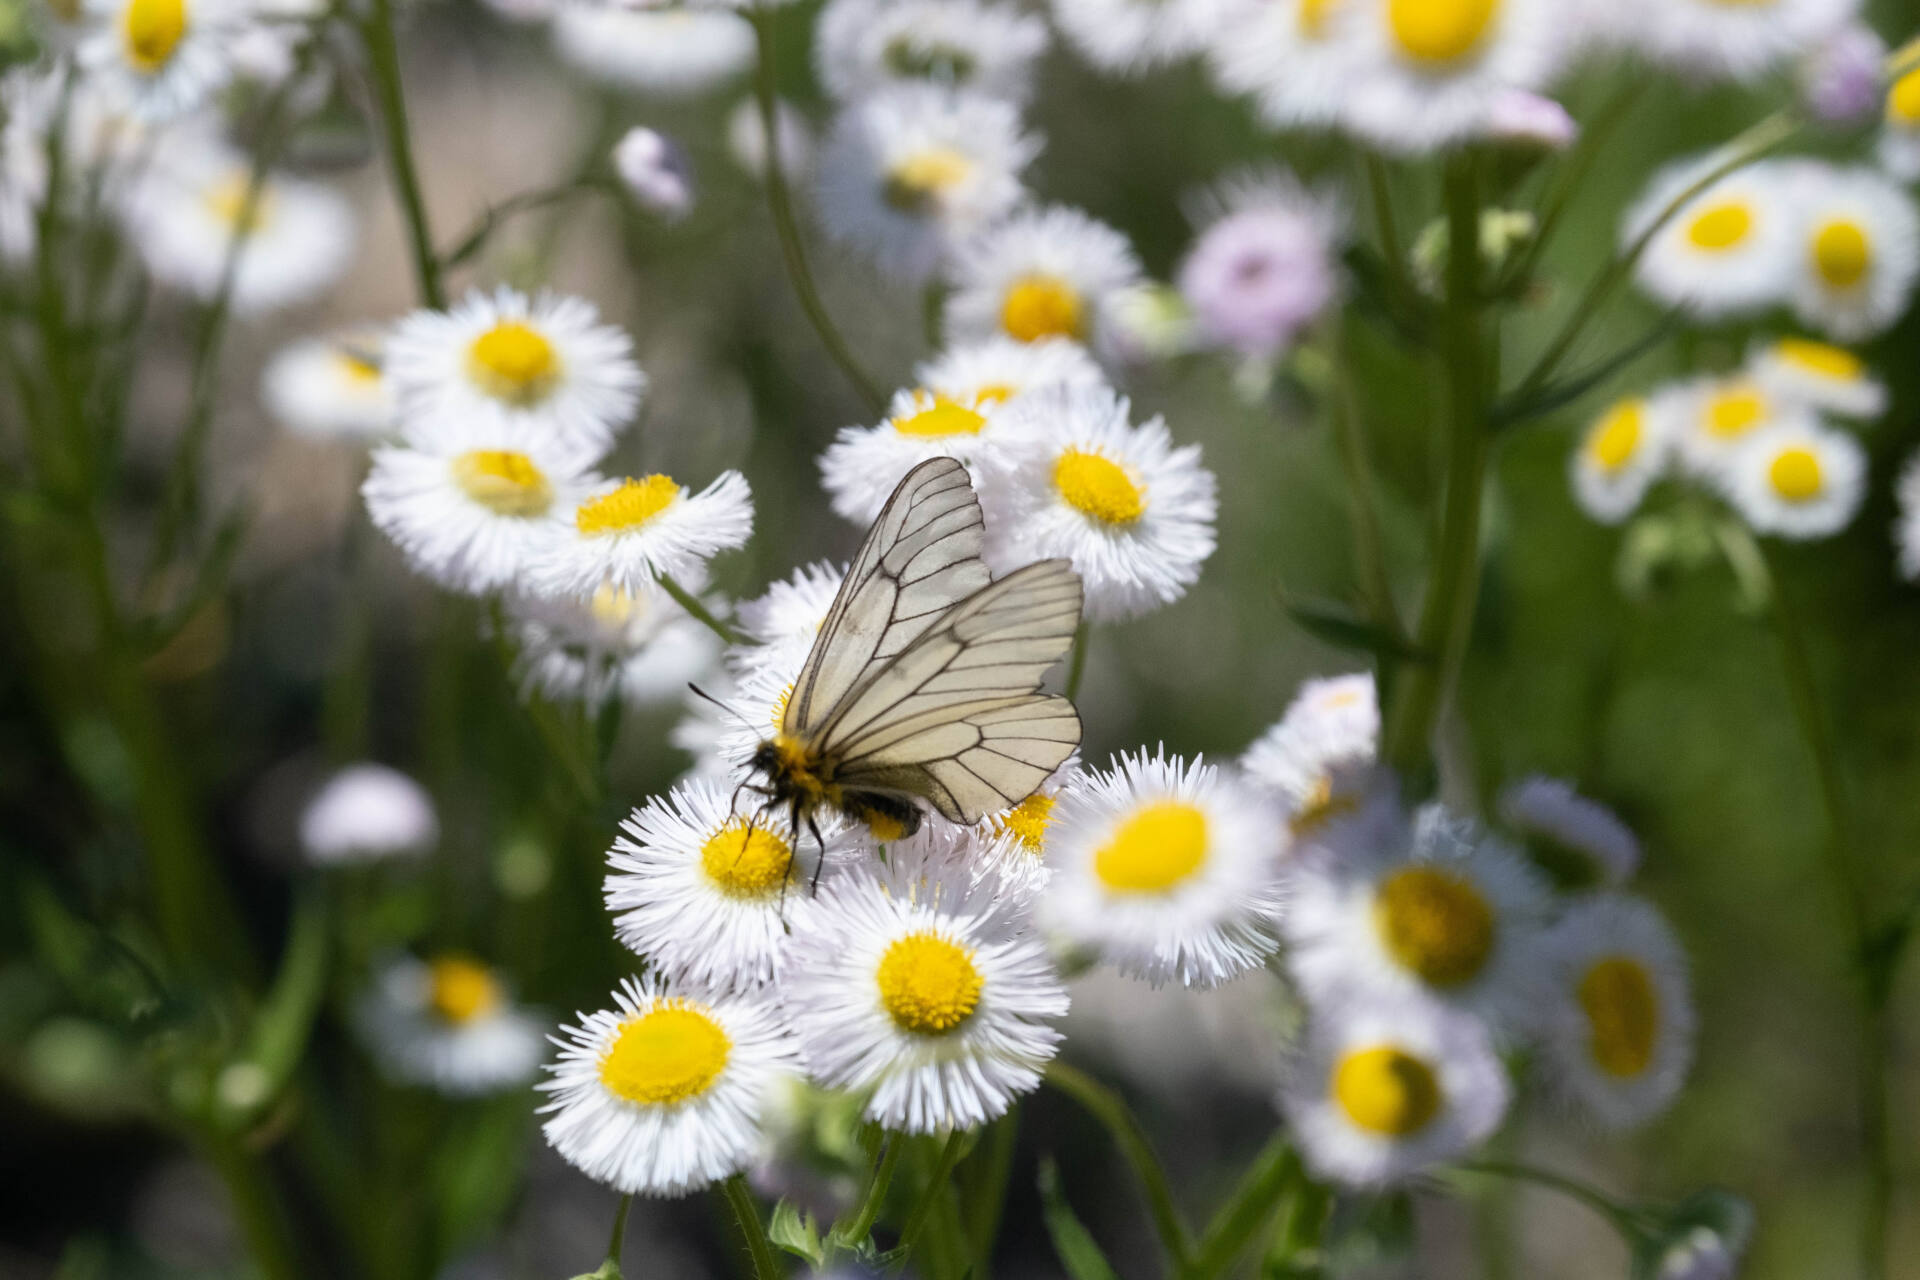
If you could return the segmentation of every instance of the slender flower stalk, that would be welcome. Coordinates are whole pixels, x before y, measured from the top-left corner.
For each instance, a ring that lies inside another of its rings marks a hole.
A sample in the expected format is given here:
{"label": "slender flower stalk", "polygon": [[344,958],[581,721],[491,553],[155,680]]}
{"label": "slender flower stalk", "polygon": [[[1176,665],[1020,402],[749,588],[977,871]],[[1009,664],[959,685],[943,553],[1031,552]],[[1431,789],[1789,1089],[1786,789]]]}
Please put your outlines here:
{"label": "slender flower stalk", "polygon": [[884,1144],[860,1205],[853,1218],[842,1227],[836,1227],[832,1234],[834,1238],[856,1247],[869,1238],[885,1203],[893,1175],[907,1141],[903,1135],[885,1135]]}
{"label": "slender flower stalk", "polygon": [[655,576],[658,582],[670,597],[725,644],[737,644],[741,642],[739,634],[713,614],[702,602],[669,574],[662,573]]}
{"label": "slender flower stalk", "polygon": [[419,294],[423,305],[434,310],[445,310],[448,301],[412,148],[395,31],[392,0],[373,0],[360,26],[375,90],[379,99],[386,148],[407,231]]}
{"label": "slender flower stalk", "polygon": [[748,1252],[753,1280],[781,1280],[782,1272],[776,1263],[772,1247],[758,1208],[743,1176],[736,1174],[722,1183],[722,1195],[732,1210],[739,1230]]}
{"label": "slender flower stalk", "polygon": [[1252,1163],[1236,1189],[1205,1230],[1187,1274],[1190,1280],[1211,1280],[1228,1275],[1261,1227],[1270,1220],[1278,1203],[1290,1187],[1305,1182],[1301,1162],[1286,1131],[1276,1132]]}
{"label": "slender flower stalk", "polygon": [[1173,1269],[1182,1274],[1191,1263],[1193,1248],[1190,1235],[1175,1204],[1165,1172],[1146,1135],[1119,1095],[1079,1070],[1057,1060],[1048,1067],[1046,1081],[1070,1097],[1095,1117],[1106,1129],[1142,1184],[1152,1221]]}

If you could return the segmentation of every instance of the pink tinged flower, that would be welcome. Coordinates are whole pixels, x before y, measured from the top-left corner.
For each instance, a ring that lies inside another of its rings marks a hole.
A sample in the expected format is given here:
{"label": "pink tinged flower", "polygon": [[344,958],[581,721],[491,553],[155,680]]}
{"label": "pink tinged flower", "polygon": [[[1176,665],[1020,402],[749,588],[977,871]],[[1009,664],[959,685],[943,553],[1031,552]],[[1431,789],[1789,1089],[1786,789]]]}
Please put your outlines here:
{"label": "pink tinged flower", "polygon": [[1540,94],[1514,89],[1502,92],[1489,106],[1486,132],[1493,140],[1536,146],[1552,151],[1565,150],[1579,137],[1579,125],[1558,101]]}
{"label": "pink tinged flower", "polygon": [[1835,126],[1866,124],[1878,114],[1884,101],[1883,69],[1888,47],[1875,30],[1856,22],[1840,29],[1804,61],[1799,72],[1801,98],[1808,112],[1822,123]]}
{"label": "pink tinged flower", "polygon": [[1339,282],[1323,220],[1318,209],[1277,204],[1249,206],[1225,215],[1202,232],[1179,273],[1178,286],[1204,339],[1250,356],[1273,357],[1290,348],[1300,330],[1316,319],[1338,294]]}
{"label": "pink tinged flower", "polygon": [[690,213],[695,203],[695,192],[690,165],[684,152],[672,139],[650,128],[636,127],[629,130],[614,149],[613,158],[616,171],[622,183],[640,206],[671,222],[679,221]]}

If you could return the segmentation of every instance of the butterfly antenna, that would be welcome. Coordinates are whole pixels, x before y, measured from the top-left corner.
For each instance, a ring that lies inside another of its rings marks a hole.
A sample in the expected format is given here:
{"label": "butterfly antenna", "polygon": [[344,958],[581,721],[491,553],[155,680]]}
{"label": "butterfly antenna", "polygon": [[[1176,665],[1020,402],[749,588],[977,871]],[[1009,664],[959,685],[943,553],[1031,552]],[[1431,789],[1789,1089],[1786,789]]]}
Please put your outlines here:
{"label": "butterfly antenna", "polygon": [[755,726],[750,718],[740,710],[709,693],[696,684],[689,683],[688,687],[691,692],[701,699],[709,703],[736,720],[745,728],[752,730]]}

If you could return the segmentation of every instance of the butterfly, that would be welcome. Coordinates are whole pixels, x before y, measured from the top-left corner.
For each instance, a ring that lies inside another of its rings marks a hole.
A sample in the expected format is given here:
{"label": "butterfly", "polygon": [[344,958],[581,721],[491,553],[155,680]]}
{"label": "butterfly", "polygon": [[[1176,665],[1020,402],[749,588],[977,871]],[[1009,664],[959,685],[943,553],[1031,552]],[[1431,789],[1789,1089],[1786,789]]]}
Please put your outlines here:
{"label": "butterfly", "polygon": [[785,705],[776,735],[762,742],[750,762],[772,807],[788,809],[796,836],[804,820],[818,841],[816,814],[825,808],[864,823],[882,840],[902,839],[920,828],[922,801],[950,822],[968,825],[1025,801],[1079,747],[1080,719],[1068,698],[1038,692],[1043,676],[1070,648],[1082,614],[1082,583],[1066,559],[1036,562],[994,581],[981,557],[985,524],[965,467],[950,457],[918,464],[897,486],[851,564]]}

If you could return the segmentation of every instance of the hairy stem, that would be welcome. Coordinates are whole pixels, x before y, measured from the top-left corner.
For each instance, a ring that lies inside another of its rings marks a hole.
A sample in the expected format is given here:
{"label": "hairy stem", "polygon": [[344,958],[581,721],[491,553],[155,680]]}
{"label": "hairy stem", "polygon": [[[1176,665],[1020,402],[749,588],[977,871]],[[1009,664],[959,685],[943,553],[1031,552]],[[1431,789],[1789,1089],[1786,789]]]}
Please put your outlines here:
{"label": "hairy stem", "polygon": [[775,1261],[773,1249],[757,1206],[743,1176],[736,1173],[722,1184],[722,1194],[732,1210],[749,1255],[754,1280],[781,1280],[782,1274]]}

